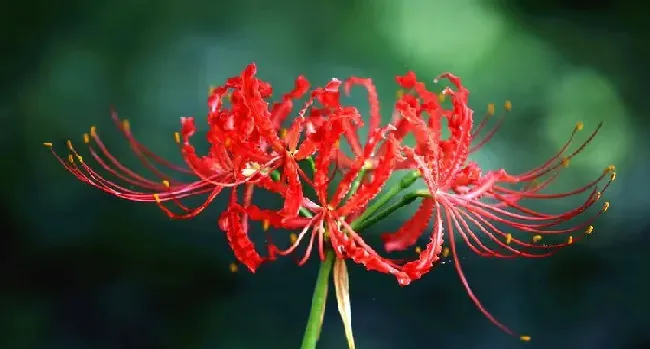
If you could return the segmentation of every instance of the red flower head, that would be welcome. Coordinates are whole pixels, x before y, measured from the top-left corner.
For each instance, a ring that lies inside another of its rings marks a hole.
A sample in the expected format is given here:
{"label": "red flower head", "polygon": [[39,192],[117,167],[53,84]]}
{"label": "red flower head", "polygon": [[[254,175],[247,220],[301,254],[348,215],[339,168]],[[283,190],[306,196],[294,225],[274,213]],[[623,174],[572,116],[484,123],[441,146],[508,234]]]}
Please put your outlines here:
{"label": "red flower head", "polygon": [[[487,118],[482,121],[476,131],[472,132],[473,114],[467,103],[469,91],[462,86],[460,79],[451,74],[444,74],[437,79],[447,78],[458,90],[446,88],[440,96],[427,90],[423,83],[417,81],[414,72],[396,79],[403,89],[409,90],[396,102],[396,138],[400,138],[411,131],[416,137],[416,147],[402,147],[408,164],[420,172],[432,197],[423,200],[416,214],[396,232],[382,236],[387,251],[402,250],[413,247],[434,214],[434,232],[431,239],[437,244],[444,224],[455,267],[470,297],[481,311],[494,323],[507,332],[512,332],[485,310],[471,290],[461,268],[456,248],[456,237],[460,238],[474,252],[485,257],[510,258],[521,257],[536,258],[548,256],[593,232],[592,222],[610,206],[606,201],[598,211],[580,222],[573,222],[575,218],[596,203],[615,177],[614,166],[609,166],[595,179],[584,186],[568,192],[550,194],[542,193],[558,176],[560,171],[594,138],[601,125],[573,152],[567,153],[577,132],[583,129],[583,123],[577,124],[568,140],[560,150],[540,166],[521,174],[510,174],[502,169],[484,173],[476,163],[467,160],[469,154],[480,148],[497,130],[502,120],[481,140],[476,141],[478,133],[484,128]],[[565,212],[556,214],[540,212],[525,205],[521,201],[552,200],[575,196],[587,192],[586,198],[581,205]],[[441,122],[444,117],[447,121],[450,135],[448,140],[441,140]],[[554,237],[563,236],[563,240],[550,243],[540,243],[544,236]],[[440,101],[446,96],[451,97],[452,109],[442,108]],[[513,236],[511,229],[529,234],[529,238]],[[488,117],[494,113],[494,105],[488,107]],[[425,273],[431,265],[426,264],[420,271]],[[506,101],[505,110],[510,111],[511,103]],[[442,255],[447,255],[450,251],[445,248]]]}
{"label": "red flower head", "polygon": [[[294,89],[283,95],[279,102],[270,104],[271,84],[258,79],[256,66],[251,64],[238,76],[211,90],[208,98],[207,139],[210,145],[207,155],[199,156],[190,141],[196,131],[193,117],[181,118],[181,132],[175,135],[187,167],[176,166],[154,154],[133,137],[128,122],[113,118],[136,154],[157,179],[147,179],[123,165],[109,152],[93,127],[84,137],[89,152],[98,165],[123,184],[108,179],[87,164],[69,141],[68,161],[52,152],[63,166],[80,180],[115,196],[134,201],[155,202],[172,218],[182,219],[196,216],[225,188],[232,188],[229,205],[218,221],[237,259],[253,272],[263,263],[294,252],[300,245],[307,245],[300,264],[308,260],[316,240],[320,258],[325,259],[325,249],[331,247],[339,260],[348,258],[372,270],[394,275],[401,285],[407,285],[427,273],[440,258],[451,254],[458,274],[471,299],[492,322],[507,332],[512,333],[486,310],[472,292],[461,268],[456,248],[458,237],[473,251],[481,256],[503,258],[548,256],[593,232],[592,222],[610,206],[606,201],[596,213],[579,222],[573,220],[595,204],[615,177],[614,166],[610,166],[591,182],[570,192],[550,194],[542,192],[557,178],[560,171],[594,138],[601,125],[573,152],[568,151],[583,123],[578,123],[565,145],[540,166],[522,174],[511,174],[502,169],[486,172],[467,158],[494,135],[503,119],[479,141],[478,136],[495,110],[493,105],[488,106],[488,115],[473,131],[473,112],[468,105],[469,92],[453,74],[443,74],[437,79],[448,79],[456,89],[447,88],[440,94],[431,91],[411,73],[395,78],[402,89],[395,104],[392,122],[382,128],[377,92],[370,79],[352,77],[342,82],[334,78],[323,87],[313,89],[286,129],[281,127],[293,110],[294,101],[308,94],[309,83],[302,75],[296,79]],[[426,248],[416,248],[417,258],[407,262],[384,257],[366,243],[359,233],[367,226],[419,196],[423,199],[417,212],[396,232],[382,235],[385,251],[411,249],[433,220]],[[358,109],[341,104],[340,88],[347,94],[353,85],[361,85],[368,91],[369,113],[369,132],[365,144],[359,140],[358,128],[364,125]],[[562,213],[546,213],[530,208],[529,201],[562,199],[584,193],[587,197],[581,205]],[[284,204],[282,209],[270,210],[253,203],[253,191],[260,188],[280,195]],[[261,221],[267,243],[265,257],[256,249],[249,235],[251,221]],[[428,190],[406,195],[401,203],[376,212],[421,176]],[[301,232],[291,235],[289,248],[279,248],[268,231],[269,226]],[[409,170],[396,188],[373,202],[395,170]],[[193,182],[178,182],[159,170],[160,166],[197,177]],[[179,199],[198,194],[208,194],[204,204],[192,209],[183,205]],[[303,182],[312,188],[315,196],[309,199],[303,192]],[[348,142],[352,155],[344,154],[339,145],[342,140]],[[415,137],[415,146],[402,144],[407,133]],[[183,213],[173,213],[165,204],[174,203]],[[442,139],[443,118],[447,125],[449,137]],[[562,235],[562,240],[548,243],[541,240]],[[521,231],[530,237],[512,235],[513,230]],[[303,171],[300,162],[311,166],[311,171]],[[445,107],[442,101],[450,97],[451,107]],[[445,235],[451,249],[442,246]],[[335,188],[333,175],[341,175]],[[512,108],[507,101],[506,112]]]}

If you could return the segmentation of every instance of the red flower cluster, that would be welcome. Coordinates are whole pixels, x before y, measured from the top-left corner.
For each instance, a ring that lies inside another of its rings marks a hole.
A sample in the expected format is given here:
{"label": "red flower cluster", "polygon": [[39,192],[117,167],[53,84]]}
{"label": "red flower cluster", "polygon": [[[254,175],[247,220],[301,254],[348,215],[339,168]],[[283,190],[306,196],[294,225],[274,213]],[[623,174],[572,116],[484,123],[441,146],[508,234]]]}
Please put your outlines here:
{"label": "red flower cluster", "polygon": [[[124,184],[109,180],[88,166],[69,141],[69,155],[67,160],[53,153],[65,168],[82,181],[118,197],[134,201],[155,202],[172,219],[187,219],[196,216],[225,188],[231,188],[228,207],[218,221],[237,259],[253,272],[263,263],[294,252],[301,245],[306,251],[299,263],[304,263],[310,257],[315,241],[321,260],[330,245],[338,258],[348,258],[372,270],[395,275],[402,286],[426,274],[440,258],[451,254],[458,273],[471,299],[491,321],[506,331],[511,332],[488,313],[473,294],[463,274],[456,250],[458,236],[473,251],[481,256],[502,258],[547,256],[592,232],[591,222],[609,207],[607,202],[587,219],[571,224],[572,220],[592,206],[615,178],[614,167],[610,166],[595,180],[573,191],[556,194],[542,193],[596,134],[600,126],[573,153],[568,150],[582,123],[578,123],[565,145],[543,165],[521,174],[510,174],[503,170],[485,172],[467,157],[488,141],[499,127],[501,120],[481,139],[477,138],[494,112],[494,104],[488,107],[487,117],[473,130],[473,112],[468,106],[468,91],[454,74],[443,74],[437,79],[447,79],[456,89],[446,88],[440,94],[430,91],[410,72],[395,79],[401,87],[390,124],[382,126],[376,89],[370,79],[352,77],[344,81],[333,79],[323,87],[311,89],[308,81],[302,75],[296,79],[294,88],[277,103],[269,103],[272,86],[256,77],[257,67],[252,63],[238,76],[211,90],[208,100],[208,131],[206,136],[210,146],[207,155],[199,156],[190,141],[195,133],[194,118],[181,118],[181,131],[175,135],[187,167],[176,166],[156,155],[133,137],[128,122],[112,117],[141,161],[159,179],[150,180],[129,169],[109,152],[93,127],[83,136],[90,154],[100,167]],[[381,235],[387,252],[412,248],[432,221],[434,226],[425,249],[416,248],[417,258],[407,262],[384,257],[367,244],[354,226],[362,219],[367,206],[381,191],[393,173],[405,169],[410,179],[422,178],[428,190],[417,211],[397,232]],[[299,231],[291,236],[290,247],[282,248],[274,243],[267,231],[267,247],[264,253],[256,249],[250,237],[252,221],[260,221],[265,233],[270,226]],[[358,132],[365,122],[358,109],[341,104],[341,87],[346,95],[354,85],[360,85],[368,91],[369,112],[367,141],[361,142]],[[527,199],[553,200],[581,194],[588,194],[582,205],[565,212],[554,214],[537,211],[524,204]],[[282,197],[284,204],[280,211],[262,208],[252,202],[254,190],[270,191]],[[195,181],[183,184],[159,170],[160,166],[196,177]],[[207,194],[206,202],[195,208],[186,207],[180,199],[200,194]],[[540,243],[543,235],[564,236],[562,242]],[[529,238],[518,238],[509,233],[509,228],[531,234]],[[290,120],[295,101],[304,97],[306,101]],[[352,154],[348,155],[340,147],[341,140],[347,142]],[[404,138],[410,134],[415,140],[415,146],[405,145]],[[305,185],[316,194],[311,199],[304,193]],[[450,136],[443,140],[443,118]],[[447,238],[451,250],[443,247],[443,237]],[[508,112],[512,106],[508,101],[504,107]],[[597,187],[601,181],[608,181],[601,188]]]}

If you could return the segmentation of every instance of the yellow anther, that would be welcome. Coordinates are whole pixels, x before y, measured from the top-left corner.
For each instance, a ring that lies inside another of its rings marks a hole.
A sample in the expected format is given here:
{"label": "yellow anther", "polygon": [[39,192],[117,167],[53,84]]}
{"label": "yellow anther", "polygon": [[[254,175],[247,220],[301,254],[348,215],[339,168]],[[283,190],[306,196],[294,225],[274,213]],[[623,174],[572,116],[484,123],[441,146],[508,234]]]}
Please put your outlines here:
{"label": "yellow anther", "polygon": [[70,140],[67,140],[66,142],[67,146],[70,150],[74,150],[73,146]]}
{"label": "yellow anther", "polygon": [[264,231],[268,231],[268,230],[270,226],[270,221],[268,219],[264,219],[266,220],[263,220],[263,229]]}
{"label": "yellow anther", "polygon": [[422,253],[420,252],[422,251],[420,246],[416,246],[415,248],[415,252],[418,254]]}
{"label": "yellow anther", "polygon": [[494,103],[489,103],[487,109],[487,114],[490,116],[494,115],[495,111],[495,107]]}
{"label": "yellow anther", "polygon": [[510,100],[506,100],[504,106],[504,107],[506,111],[506,112],[510,112],[512,108],[512,102]]}
{"label": "yellow anther", "polygon": [[79,163],[83,163],[83,157],[80,155],[78,155],[77,158]]}
{"label": "yellow anther", "polygon": [[126,120],[126,119],[122,121],[123,129],[126,131],[130,131],[130,124],[129,120]]}
{"label": "yellow anther", "polygon": [[613,181],[615,181],[616,177],[616,173],[614,172],[612,172],[610,176],[610,180]]}
{"label": "yellow anther", "polygon": [[573,243],[573,238],[574,237],[570,236],[568,238],[567,244],[569,244],[569,245]]}
{"label": "yellow anther", "polygon": [[180,134],[177,132],[174,133],[175,142],[178,144],[180,144],[181,140],[180,138]]}
{"label": "yellow anther", "polygon": [[167,180],[163,180],[162,182],[165,187],[169,188],[170,186],[170,182]]}
{"label": "yellow anther", "polygon": [[236,263],[232,262],[231,264],[230,262],[229,269],[231,273],[235,273],[238,272],[238,265]]}
{"label": "yellow anther", "polygon": [[568,167],[570,163],[570,159],[566,157],[562,159],[562,166],[566,168],[567,167]]}
{"label": "yellow anther", "polygon": [[155,193],[153,195],[154,200],[158,203],[160,203],[160,199],[159,194]]}
{"label": "yellow anther", "polygon": [[591,234],[593,232],[594,228],[591,224],[585,231],[585,234]]}
{"label": "yellow anther", "polygon": [[44,142],[43,145],[47,147],[51,147],[54,145],[50,142]]}
{"label": "yellow anther", "polygon": [[603,205],[602,211],[603,213],[607,211],[610,205],[610,204],[607,200]]}
{"label": "yellow anther", "polygon": [[522,335],[521,337],[520,335],[520,340],[525,342],[529,342],[531,339],[531,337],[526,335]]}
{"label": "yellow anther", "polygon": [[584,127],[584,126],[583,122],[577,122],[575,128],[576,131],[582,131]]}
{"label": "yellow anther", "polygon": [[84,133],[83,136],[84,143],[86,144],[90,143],[90,138],[88,133]]}
{"label": "yellow anther", "polygon": [[609,165],[607,168],[608,171],[610,172],[614,172],[616,169],[615,165],[611,164],[613,165]]}
{"label": "yellow anther", "polygon": [[297,234],[295,233],[291,233],[289,236],[290,242],[291,244],[295,244],[298,238]]}
{"label": "yellow anther", "polygon": [[282,128],[284,129],[281,129],[280,134],[280,138],[284,139],[286,137],[287,133],[287,129],[286,128]]}
{"label": "yellow anther", "polygon": [[440,93],[439,96],[439,102],[442,103],[446,100],[446,94],[444,93]]}
{"label": "yellow anther", "polygon": [[595,201],[597,201],[601,198],[602,194],[601,192],[597,192],[596,194]]}
{"label": "yellow anther", "polygon": [[442,256],[443,258],[447,258],[449,256],[450,252],[449,248],[448,247],[444,247],[442,252]]}
{"label": "yellow anther", "polygon": [[400,89],[396,91],[396,99],[401,99],[404,95],[404,91],[401,89]]}
{"label": "yellow anther", "polygon": [[534,235],[532,239],[534,243],[535,242],[538,242],[542,240],[542,236],[540,235]]}
{"label": "yellow anther", "polygon": [[72,154],[69,154],[68,157],[68,161],[72,164],[74,163],[74,159]]}
{"label": "yellow anther", "polygon": [[90,136],[92,137],[96,137],[96,128],[94,125],[90,127]]}
{"label": "yellow anther", "polygon": [[512,241],[512,235],[511,233],[507,233],[506,236],[506,244],[508,244],[509,245]]}

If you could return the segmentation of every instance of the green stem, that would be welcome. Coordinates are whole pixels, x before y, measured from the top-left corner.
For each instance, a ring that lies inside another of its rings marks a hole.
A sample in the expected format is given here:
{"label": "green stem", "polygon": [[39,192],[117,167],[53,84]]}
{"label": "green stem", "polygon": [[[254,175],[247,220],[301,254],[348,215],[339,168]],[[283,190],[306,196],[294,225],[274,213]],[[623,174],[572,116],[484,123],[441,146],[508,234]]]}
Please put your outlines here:
{"label": "green stem", "polygon": [[352,224],[353,227],[360,224],[359,222],[363,222],[371,216],[382,207],[391,200],[403,190],[411,186],[420,176],[419,172],[413,171],[405,175],[397,184],[392,187],[383,195],[376,201],[365,210],[363,214],[356,219]]}
{"label": "green stem", "polygon": [[312,298],[311,308],[307,322],[306,328],[300,349],[315,349],[320,335],[324,315],[328,289],[329,279],[334,259],[334,254],[332,250],[328,250],[326,256],[325,260],[321,261]]}
{"label": "green stem", "polygon": [[402,207],[407,206],[418,198],[425,197],[431,197],[431,195],[428,191],[424,190],[422,191],[417,191],[405,194],[401,199],[380,212],[376,215],[370,218],[363,220],[357,220],[351,224],[354,230],[358,233],[362,231],[372,225],[382,220],[388,216]]}
{"label": "green stem", "polygon": [[349,190],[344,199],[343,202],[347,202],[352,195],[357,191],[365,175],[366,170],[365,166],[364,168],[362,168],[357,177],[351,185]]}

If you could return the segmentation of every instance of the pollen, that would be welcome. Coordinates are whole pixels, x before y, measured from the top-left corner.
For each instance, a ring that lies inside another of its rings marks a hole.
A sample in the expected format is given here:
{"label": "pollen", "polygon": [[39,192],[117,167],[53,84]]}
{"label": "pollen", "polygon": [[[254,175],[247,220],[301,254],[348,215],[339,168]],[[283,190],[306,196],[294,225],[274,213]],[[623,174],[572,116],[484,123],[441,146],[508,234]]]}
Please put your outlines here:
{"label": "pollen", "polygon": [[79,163],[83,163],[83,158],[80,154],[79,156],[78,154],[77,159]]}
{"label": "pollen", "polygon": [[602,194],[600,191],[596,193],[595,201],[597,201],[601,198]]}
{"label": "pollen", "polygon": [[74,150],[74,148],[71,141],[69,140],[66,141],[67,146],[70,150]]}
{"label": "pollen", "polygon": [[540,235],[534,235],[532,239],[535,243],[540,241],[542,240],[542,236]]}
{"label": "pollen", "polygon": [[495,111],[495,107],[494,103],[489,103],[487,109],[487,114],[490,116],[494,115]]}
{"label": "pollen", "polygon": [[607,211],[610,205],[609,201],[606,201],[603,205],[602,211],[603,213]]}
{"label": "pollen", "polygon": [[531,337],[526,335],[522,335],[521,337],[520,335],[520,340],[525,342],[529,342],[531,339]]}
{"label": "pollen", "polygon": [[504,109],[505,107],[506,112],[510,112],[512,108],[512,102],[510,100],[506,100],[504,104]]}
{"label": "pollen", "polygon": [[616,172],[612,172],[610,176],[610,179],[612,182],[615,181],[616,177]]}
{"label": "pollen", "polygon": [[286,128],[282,128],[284,129],[281,129],[280,134],[280,138],[283,139],[286,137],[287,133],[287,129]]}
{"label": "pollen", "polygon": [[297,234],[295,233],[291,233],[289,236],[290,242],[292,245],[295,244],[298,238]]}
{"label": "pollen", "polygon": [[594,228],[591,224],[585,231],[585,234],[591,234],[593,232]]}
{"label": "pollen", "polygon": [[72,154],[69,154],[68,157],[68,161],[72,164],[74,163],[74,159]]}
{"label": "pollen", "polygon": [[177,132],[174,133],[175,142],[178,144],[180,144],[180,134]]}
{"label": "pollen", "polygon": [[420,252],[422,251],[420,246],[416,246],[415,248],[415,252],[418,254],[422,253]]}
{"label": "pollen", "polygon": [[129,120],[125,120],[127,119],[123,120],[122,124],[125,131],[130,131],[130,124]]}
{"label": "pollen", "polygon": [[50,142],[44,142],[43,145],[47,147],[51,147],[54,145]]}
{"label": "pollen", "polygon": [[163,180],[162,183],[166,188],[169,188],[170,186],[170,182],[167,180]]}
{"label": "pollen", "polygon": [[506,236],[506,244],[508,244],[509,245],[512,241],[512,235],[511,233],[507,233]]}
{"label": "pollen", "polygon": [[616,166],[612,164],[608,166],[607,169],[610,172],[614,172],[616,170]]}
{"label": "pollen", "polygon": [[96,128],[94,125],[90,127],[90,136],[94,138],[95,136],[96,138]]}
{"label": "pollen", "polygon": [[84,133],[83,136],[84,143],[86,144],[90,143],[90,137],[88,133]]}
{"label": "pollen", "polygon": [[574,237],[570,236],[568,238],[567,244],[569,244],[569,245],[573,243],[573,238]]}
{"label": "pollen", "polygon": [[155,193],[153,195],[154,200],[158,203],[160,203],[160,199],[159,194]]}
{"label": "pollen", "polygon": [[569,158],[566,157],[562,159],[562,166],[566,168],[567,167],[569,166],[570,162]]}
{"label": "pollen", "polygon": [[270,221],[268,219],[264,219],[266,220],[263,220],[263,229],[264,231],[268,231],[270,226]]}
{"label": "pollen", "polygon": [[582,122],[577,122],[575,128],[576,131],[582,131],[584,127],[584,123]]}
{"label": "pollen", "polygon": [[234,262],[232,262],[231,264],[230,262],[229,269],[231,273],[235,273],[238,272],[238,265]]}
{"label": "pollen", "polygon": [[447,258],[449,256],[450,252],[450,251],[448,247],[444,247],[446,248],[443,248],[442,255],[443,258]]}

